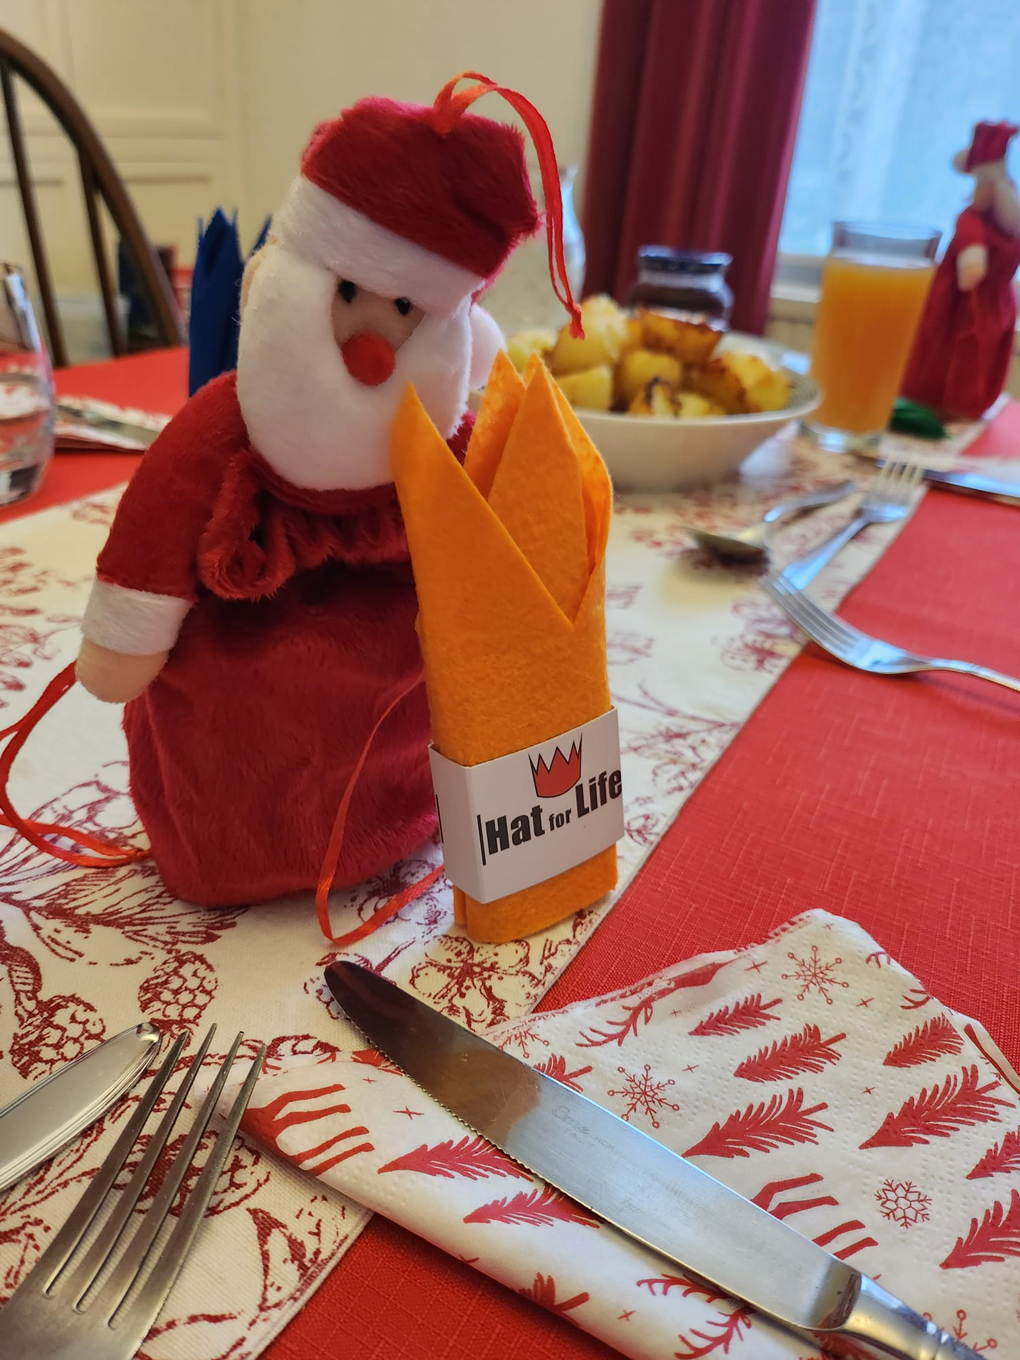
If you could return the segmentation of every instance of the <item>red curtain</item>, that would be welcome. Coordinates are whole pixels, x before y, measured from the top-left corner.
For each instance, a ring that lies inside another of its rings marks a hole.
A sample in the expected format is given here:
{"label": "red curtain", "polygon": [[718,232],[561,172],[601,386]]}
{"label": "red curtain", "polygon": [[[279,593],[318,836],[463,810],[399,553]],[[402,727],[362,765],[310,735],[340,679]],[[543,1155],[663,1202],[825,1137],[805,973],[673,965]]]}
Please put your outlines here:
{"label": "red curtain", "polygon": [[815,0],[604,0],[594,103],[587,162],[584,223],[588,262],[586,292],[607,291],[622,299],[634,277],[636,249],[643,244],[664,244],[677,248],[726,251],[734,257],[728,278],[735,295],[733,327],[758,333],[765,328],[771,282],[809,50]]}

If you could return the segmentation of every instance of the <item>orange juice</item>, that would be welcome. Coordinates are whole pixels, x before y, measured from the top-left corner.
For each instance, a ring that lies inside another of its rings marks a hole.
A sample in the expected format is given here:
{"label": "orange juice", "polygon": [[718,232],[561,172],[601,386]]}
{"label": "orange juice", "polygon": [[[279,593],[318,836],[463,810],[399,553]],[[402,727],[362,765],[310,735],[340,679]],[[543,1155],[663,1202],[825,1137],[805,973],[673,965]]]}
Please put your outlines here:
{"label": "orange juice", "polygon": [[823,267],[821,295],[815,321],[811,372],[822,391],[822,403],[810,416],[810,423],[862,435],[883,430],[888,422],[904,371],[934,269],[930,260],[886,260],[865,256],[856,258],[837,255],[828,256]]}

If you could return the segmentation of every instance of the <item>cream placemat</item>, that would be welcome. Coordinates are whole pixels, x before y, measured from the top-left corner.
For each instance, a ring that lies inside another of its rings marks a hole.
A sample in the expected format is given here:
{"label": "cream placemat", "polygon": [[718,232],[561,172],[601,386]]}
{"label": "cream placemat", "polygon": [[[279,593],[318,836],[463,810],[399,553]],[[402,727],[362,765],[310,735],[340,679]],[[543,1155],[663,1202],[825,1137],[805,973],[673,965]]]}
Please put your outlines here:
{"label": "cream placemat", "polygon": [[[611,685],[620,716],[627,831],[620,845],[620,886],[612,899],[526,941],[477,945],[452,926],[450,890],[442,881],[351,954],[467,1024],[481,1028],[528,1013],[597,926],[698,784],[799,648],[793,628],[756,586],[757,567],[725,567],[693,549],[683,525],[749,522],[776,500],[855,474],[863,485],[871,466],[822,454],[786,434],[753,455],[740,481],[684,495],[625,498],[617,508],[609,544],[607,615]],[[321,970],[336,954],[319,935],[309,898],[229,910],[208,911],[170,898],[150,864],[109,871],[70,869],[21,843],[5,843],[0,861],[0,1104],[96,1040],[148,1016],[173,1028],[219,1023],[218,1050],[244,1027],[247,1051],[265,1039],[275,1071],[299,1057],[330,1059],[353,1038],[329,1008]],[[256,1355],[301,1305],[361,1227],[340,1197],[248,1146],[239,1146],[211,1218],[146,1350],[148,1360],[238,1360]],[[14,522],[0,533],[0,727],[24,712],[57,670],[73,658],[93,566],[117,502],[115,491]],[[21,811],[102,833],[138,829],[129,796],[120,714],[74,689],[34,734],[15,768],[11,794]],[[113,1139],[117,1116],[0,1200],[0,1297],[10,1292],[69,1209]],[[435,845],[333,901],[334,928],[347,930],[439,858]],[[815,588],[832,605],[874,564],[901,526],[870,529],[843,552]],[[854,505],[846,501],[780,528],[774,539],[780,557],[801,554],[845,521]]]}

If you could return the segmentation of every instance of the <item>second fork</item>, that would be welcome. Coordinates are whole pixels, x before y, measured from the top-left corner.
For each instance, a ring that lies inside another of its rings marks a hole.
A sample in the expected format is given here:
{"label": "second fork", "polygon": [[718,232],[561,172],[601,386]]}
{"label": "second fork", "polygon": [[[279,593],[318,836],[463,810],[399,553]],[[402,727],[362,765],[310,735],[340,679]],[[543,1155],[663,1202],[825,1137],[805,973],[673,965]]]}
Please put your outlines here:
{"label": "second fork", "polygon": [[788,582],[800,589],[806,587],[832,558],[863,529],[872,524],[896,522],[906,517],[910,510],[913,494],[923,478],[923,468],[916,464],[889,460],[884,464],[863,500],[856,516],[851,522],[811,552],[786,566],[781,573]]}

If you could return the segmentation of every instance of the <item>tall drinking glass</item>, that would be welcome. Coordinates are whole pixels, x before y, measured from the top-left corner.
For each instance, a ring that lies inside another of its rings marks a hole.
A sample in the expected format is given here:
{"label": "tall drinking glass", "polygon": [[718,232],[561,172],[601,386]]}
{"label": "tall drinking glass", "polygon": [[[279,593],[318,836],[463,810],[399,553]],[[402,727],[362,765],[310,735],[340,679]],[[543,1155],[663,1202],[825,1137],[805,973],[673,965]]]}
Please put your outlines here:
{"label": "tall drinking glass", "polygon": [[23,276],[15,266],[0,263],[0,505],[10,504],[32,493],[40,483],[54,448],[55,399],[49,358],[41,342]]}
{"label": "tall drinking glass", "polygon": [[823,447],[837,451],[874,449],[888,422],[900,385],[933,273],[940,233],[936,231],[839,222],[833,226],[832,247],[823,267],[821,291],[814,330],[811,372],[822,391],[822,402],[803,425]]}

